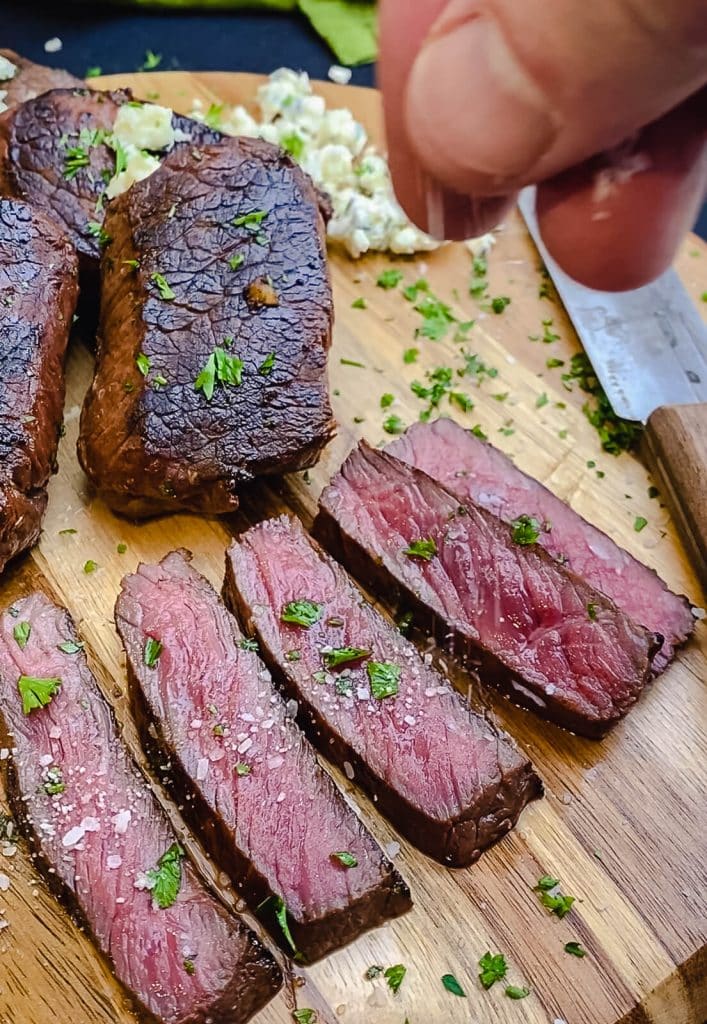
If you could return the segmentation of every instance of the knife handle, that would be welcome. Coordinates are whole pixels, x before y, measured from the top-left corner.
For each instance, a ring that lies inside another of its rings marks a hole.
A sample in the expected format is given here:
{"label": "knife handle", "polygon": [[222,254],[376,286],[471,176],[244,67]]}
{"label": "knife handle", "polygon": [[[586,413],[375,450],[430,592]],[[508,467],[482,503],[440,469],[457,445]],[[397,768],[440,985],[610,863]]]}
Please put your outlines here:
{"label": "knife handle", "polygon": [[690,405],[663,406],[655,410],[648,419],[643,442],[643,453],[671,510],[680,534],[703,588],[707,594],[707,402]]}

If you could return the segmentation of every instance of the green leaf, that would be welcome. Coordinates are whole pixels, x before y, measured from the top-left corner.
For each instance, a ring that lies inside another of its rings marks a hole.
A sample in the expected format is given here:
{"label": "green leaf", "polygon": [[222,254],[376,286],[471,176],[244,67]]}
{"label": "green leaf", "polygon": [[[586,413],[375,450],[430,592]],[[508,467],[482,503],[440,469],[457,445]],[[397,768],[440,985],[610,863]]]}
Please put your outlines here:
{"label": "green leaf", "polygon": [[242,638],[239,642],[239,647],[246,651],[253,652],[257,652],[259,649],[258,641],[253,638]]}
{"label": "green leaf", "polygon": [[97,570],[98,564],[94,560],[90,559],[84,563],[83,570],[84,574],[91,574]]}
{"label": "green leaf", "polygon": [[541,526],[537,519],[526,514],[525,513],[511,522],[512,532],[512,538],[514,542],[520,545],[525,546],[536,543],[540,535],[541,530]]}
{"label": "green leaf", "polygon": [[359,297],[353,301],[350,308],[359,309],[366,309],[367,305],[366,301],[364,297]]}
{"label": "green leaf", "polygon": [[579,958],[582,958],[586,956],[586,950],[584,950],[579,942],[575,941],[569,941],[564,946],[564,951],[569,954]]}
{"label": "green leaf", "polygon": [[221,120],[224,108],[224,103],[211,103],[204,117],[204,123],[211,128],[217,130],[220,128]]}
{"label": "green leaf", "polygon": [[303,154],[305,146],[304,140],[297,132],[292,132],[280,138],[280,144],[294,160],[300,160]]}
{"label": "green leaf", "polygon": [[397,414],[390,414],[383,423],[383,428],[385,432],[394,435],[403,433],[405,429],[405,425],[401,419]]}
{"label": "green leaf", "polygon": [[402,669],[395,663],[370,661],[367,665],[367,672],[370,682],[372,695],[379,700],[397,695],[399,688],[399,681]]}
{"label": "green leaf", "polygon": [[633,527],[635,532],[641,532],[645,527],[648,523],[648,521],[645,517],[641,516],[637,516],[634,521]]}
{"label": "green leaf", "polygon": [[560,880],[551,876],[545,875],[540,878],[534,889],[537,893],[542,904],[553,914],[562,920],[570,911],[576,897],[563,895],[559,892]]}
{"label": "green leaf", "polygon": [[284,899],[280,896],[273,896],[265,903],[272,903],[275,916],[282,931],[284,937],[294,954],[297,955],[298,951],[288,924],[287,917],[287,908]]}
{"label": "green leaf", "polygon": [[394,403],[394,395],[390,393],[384,393],[380,399],[380,408],[387,408]]}
{"label": "green leaf", "polygon": [[252,770],[251,766],[249,764],[242,762],[238,762],[235,766],[235,770],[236,774],[240,777],[244,777],[250,775]]}
{"label": "green leaf", "polygon": [[89,165],[90,161],[89,153],[82,146],[76,146],[67,148],[65,155],[63,176],[67,180],[73,180],[76,176],[79,170]]}
{"label": "green leaf", "polygon": [[483,430],[479,424],[477,424],[471,428],[470,427],[470,432],[476,437],[483,441],[488,440],[488,436]]}
{"label": "green leaf", "polygon": [[121,555],[127,553],[127,544],[123,542],[117,543],[116,549],[117,553]]}
{"label": "green leaf", "polygon": [[258,373],[263,376],[269,376],[275,364],[275,353],[272,352],[267,355],[258,368]]}
{"label": "green leaf", "polygon": [[242,382],[242,373],[244,366],[243,361],[236,356],[231,356],[222,347],[216,347],[214,351],[216,376],[219,382],[229,385],[240,385]]}
{"label": "green leaf", "polygon": [[195,973],[195,967],[194,960],[188,957],[183,959],[183,966],[184,970],[188,975],[193,976]]}
{"label": "green leaf", "polygon": [[299,8],[307,16],[316,32],[324,38],[333,50],[338,60],[345,65],[356,65],[375,61],[378,52],[377,29],[377,12],[374,4],[349,0],[299,0]]}
{"label": "green leaf", "polygon": [[197,391],[202,390],[207,400],[211,400],[213,396],[216,379],[216,371],[215,354],[212,353],[203,367],[197,376],[193,387]]}
{"label": "green leaf", "polygon": [[525,998],[530,994],[530,990],[526,987],[522,987],[510,985],[505,988],[505,995],[511,999],[518,1000]]}
{"label": "green leaf", "polygon": [[88,79],[101,76],[102,72],[102,68],[99,66],[94,66],[86,69],[84,77]]}
{"label": "green leaf", "polygon": [[563,366],[566,363],[563,359],[555,357],[551,357],[546,360],[546,368],[555,368]]}
{"label": "green leaf", "polygon": [[407,968],[401,964],[390,966],[384,971],[384,975],[390,988],[395,995],[397,993],[407,972]]}
{"label": "green leaf", "polygon": [[403,354],[403,362],[406,364],[411,364],[417,361],[420,351],[419,349],[413,347],[405,350]]}
{"label": "green leaf", "polygon": [[377,286],[385,290],[389,290],[395,288],[402,281],[403,277],[402,271],[396,268],[388,268],[380,273],[376,282]]}
{"label": "green leaf", "polygon": [[560,885],[559,879],[558,879],[548,875],[544,875],[539,879],[535,889],[539,891],[548,891]]}
{"label": "green leaf", "polygon": [[45,782],[43,783],[43,787],[46,793],[51,796],[60,794],[64,792],[66,788],[61,770],[58,766],[53,766],[47,769]]}
{"label": "green leaf", "polygon": [[349,366],[359,368],[366,368],[364,364],[359,361],[352,360],[347,358],[340,358],[340,364],[344,366]]}
{"label": "green leaf", "polygon": [[58,649],[64,653],[70,655],[78,654],[84,647],[84,643],[71,640],[67,640],[58,645]]}
{"label": "green leaf", "polygon": [[366,658],[370,657],[371,651],[366,649],[350,646],[345,647],[333,648],[322,652],[322,657],[325,664],[328,668],[334,668],[344,664],[361,661]]}
{"label": "green leaf", "polygon": [[252,210],[235,218],[232,223],[236,227],[245,227],[252,232],[257,232],[262,222],[268,215],[268,211],[262,210]]}
{"label": "green leaf", "polygon": [[87,222],[86,230],[89,236],[96,238],[101,248],[102,248],[109,244],[112,240],[111,236],[107,233],[99,222],[93,221]]}
{"label": "green leaf", "polygon": [[145,58],[143,63],[138,70],[143,71],[148,71],[156,69],[160,64],[162,60],[162,54],[156,54],[152,51],[148,49],[145,53]]}
{"label": "green leaf", "polygon": [[403,554],[410,557],[419,558],[428,561],[437,553],[437,547],[436,542],[432,539],[419,539],[411,542],[408,547],[403,550]]}
{"label": "green leaf", "polygon": [[151,669],[155,667],[162,653],[163,647],[161,642],[149,636],[145,643],[143,655],[143,659],[145,666]]}
{"label": "green leaf", "polygon": [[596,621],[597,617],[597,605],[590,602],[587,606],[587,613],[590,620]]}
{"label": "green leaf", "polygon": [[323,610],[323,606],[306,599],[291,601],[284,605],[281,611],[281,621],[298,625],[309,628],[321,619]]}
{"label": "green leaf", "polygon": [[445,989],[451,993],[459,997],[466,997],[466,994],[457,980],[452,974],[444,974],[441,979]]}
{"label": "green leaf", "polygon": [[[345,675],[342,675],[337,678],[335,682],[335,690],[338,696],[351,697],[353,688],[351,678]],[[322,672],[322,682],[324,682],[326,674]],[[317,675],[315,672],[315,679]]]}
{"label": "green leaf", "polygon": [[147,376],[151,366],[151,361],[148,356],[141,352],[137,356],[135,360],[138,369],[142,376]]}
{"label": "green leaf", "polygon": [[316,1024],[317,1018],[315,1011],[310,1008],[303,1008],[292,1011],[293,1020],[299,1024]]}
{"label": "green leaf", "polygon": [[493,954],[488,950],[480,959],[478,963],[479,969],[479,978],[483,987],[488,990],[494,984],[505,977],[508,969],[506,959],[504,955],[499,953]]}
{"label": "green leaf", "polygon": [[61,680],[55,677],[45,678],[21,675],[17,684],[19,692],[22,698],[23,708],[23,713],[28,716],[32,711],[47,706],[56,694],[61,684]]}
{"label": "green leaf", "polygon": [[155,272],[150,275],[150,279],[155,283],[159,291],[160,296],[163,300],[170,301],[175,298],[175,294],[165,277],[160,272]]}
{"label": "green leaf", "polygon": [[159,859],[156,868],[148,870],[146,874],[150,887],[154,904],[160,909],[167,909],[173,905],[181,888],[182,874],[181,860],[186,856],[183,848],[177,843],[173,843]]}
{"label": "green leaf", "polygon": [[31,632],[31,624],[25,620],[16,624],[13,629],[13,636],[20,649],[24,649],[27,645]]}
{"label": "green leaf", "polygon": [[491,299],[491,308],[495,314],[501,314],[511,302],[510,296],[498,296]]}
{"label": "green leaf", "polygon": [[234,271],[240,268],[244,264],[245,260],[245,255],[241,253],[237,253],[228,258],[228,262],[230,269]]}
{"label": "green leaf", "polygon": [[544,391],[536,400],[535,404],[536,408],[541,408],[549,403],[549,399],[546,393]]}
{"label": "green leaf", "polygon": [[338,852],[335,852],[330,855],[332,859],[336,860],[343,866],[347,868],[353,868],[358,866],[358,860],[353,854],[347,851],[342,851]]}

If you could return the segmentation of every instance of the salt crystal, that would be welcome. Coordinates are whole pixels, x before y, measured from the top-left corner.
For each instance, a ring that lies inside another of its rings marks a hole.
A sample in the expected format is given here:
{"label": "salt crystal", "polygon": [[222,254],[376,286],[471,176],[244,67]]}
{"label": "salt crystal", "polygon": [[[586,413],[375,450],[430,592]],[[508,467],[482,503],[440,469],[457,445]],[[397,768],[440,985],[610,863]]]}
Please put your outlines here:
{"label": "salt crystal", "polygon": [[281,803],[285,798],[285,794],[286,793],[282,792],[278,795],[276,802]]}
{"label": "salt crystal", "polygon": [[552,696],[556,691],[556,685],[551,683],[547,685],[546,690],[546,695],[548,696]]}
{"label": "salt crystal", "polygon": [[117,905],[118,904],[123,904],[126,902],[124,897],[117,897],[115,901]]}
{"label": "salt crystal", "polygon": [[331,65],[328,71],[328,76],[331,81],[341,85],[345,85],[349,83],[352,76],[352,72],[351,68],[340,66],[342,65]]}
{"label": "salt crystal", "polygon": [[66,848],[72,847],[79,843],[83,839],[84,833],[84,829],[79,825],[71,828],[62,838],[62,845]]}
{"label": "salt crystal", "polygon": [[247,752],[253,744],[253,740],[249,737],[239,744],[238,748],[238,752],[242,754]]}
{"label": "salt crystal", "polygon": [[57,725],[52,725],[49,731],[49,736],[54,739],[59,739],[62,735],[62,731],[61,727]]}
{"label": "salt crystal", "polygon": [[10,879],[5,873],[0,873],[0,891],[4,892],[9,890],[10,886]]}
{"label": "salt crystal", "polygon": [[9,922],[5,920],[1,919],[0,920],[0,931],[8,927],[9,927]]}
{"label": "salt crystal", "polygon": [[196,777],[197,781],[202,781],[206,779],[208,773],[209,767],[209,762],[207,758],[200,758],[197,764],[197,768]]}
{"label": "salt crystal", "polygon": [[298,707],[298,703],[295,699],[291,699],[286,702],[285,708],[286,716],[293,718],[297,715]]}
{"label": "salt crystal", "polygon": [[691,611],[693,616],[697,620],[702,620],[706,617],[707,613],[704,608],[698,607],[692,607]]}
{"label": "salt crystal", "polygon": [[85,832],[96,832],[100,830],[101,826],[100,822],[97,818],[90,816],[84,818],[80,824],[80,827],[84,829]]}
{"label": "salt crystal", "polygon": [[106,862],[108,869],[114,870],[120,867],[122,863],[122,858],[118,855],[109,855]]}
{"label": "salt crystal", "polygon": [[8,759],[9,755],[9,749],[7,748],[0,748],[0,761],[2,761]]}
{"label": "salt crystal", "polygon": [[51,754],[44,754],[39,759],[39,765],[42,767],[46,767],[52,764],[53,758]]}
{"label": "salt crystal", "polygon": [[385,848],[387,854],[390,859],[394,859],[400,852],[401,847],[399,843],[395,841],[391,841]]}
{"label": "salt crystal", "polygon": [[121,809],[112,819],[112,823],[117,834],[125,834],[132,816],[132,812],[128,809]]}
{"label": "salt crystal", "polygon": [[284,758],[279,755],[268,758],[267,763],[267,767],[270,769],[275,769],[280,767],[284,762]]}
{"label": "salt crystal", "polygon": [[352,766],[349,761],[344,761],[343,766],[344,771],[346,776],[349,780],[353,780],[355,775],[354,770]]}
{"label": "salt crystal", "polygon": [[57,37],[53,37],[45,41],[44,48],[45,52],[50,53],[56,53],[62,50],[63,44],[61,39]]}
{"label": "salt crystal", "polygon": [[202,724],[202,720],[200,719],[195,719],[191,722],[190,727],[193,729],[197,729],[201,728]]}
{"label": "salt crystal", "polygon": [[357,687],[357,696],[359,700],[368,700],[370,696],[370,690],[366,687]]}
{"label": "salt crystal", "polygon": [[413,716],[409,715],[405,715],[407,716],[404,716],[404,722],[410,726],[414,726],[416,722],[416,720]]}
{"label": "salt crystal", "polygon": [[253,715],[249,713],[244,713],[240,716],[243,721],[248,722],[254,722],[255,720]]}

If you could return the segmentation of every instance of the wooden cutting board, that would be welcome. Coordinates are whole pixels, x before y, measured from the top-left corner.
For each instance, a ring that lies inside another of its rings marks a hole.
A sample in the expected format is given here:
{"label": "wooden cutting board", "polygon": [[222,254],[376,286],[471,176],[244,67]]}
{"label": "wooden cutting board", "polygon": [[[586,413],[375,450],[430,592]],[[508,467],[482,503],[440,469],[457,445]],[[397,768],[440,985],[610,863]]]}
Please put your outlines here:
{"label": "wooden cutting board", "polygon": [[[523,812],[518,828],[467,870],[446,870],[405,843],[350,783],[333,773],[355,798],[368,825],[383,844],[401,843],[396,862],[410,884],[416,907],[406,917],[365,936],[311,969],[290,971],[287,988],[257,1017],[257,1024],[286,1024],[295,1006],[316,1008],[319,1024],[518,1024],[700,1024],[707,1016],[707,824],[707,629],[700,623],[694,639],[612,735],[601,743],[576,738],[502,702],[490,700],[497,716],[529,754],[546,784],[546,797]],[[75,457],[79,409],[93,369],[89,350],[78,341],[69,355],[66,423],[41,543],[2,577],[1,606],[32,587],[42,586],[68,607],[80,625],[95,672],[116,710],[132,750],[139,750],[126,706],[124,664],[111,619],[120,578],[141,560],[156,560],[178,545],[194,550],[196,566],[220,587],[225,543],[247,522],[289,507],[309,522],[320,489],[358,436],[383,441],[382,421],[390,411],[411,423],[423,408],[408,386],[437,365],[459,366],[459,345],[413,338],[419,318],[398,291],[383,291],[374,281],[389,261],[380,256],[356,262],[331,254],[337,319],[330,367],[339,434],[315,470],[252,490],[240,515],[219,522],[178,515],[135,526],[113,516],[89,490]],[[424,273],[436,294],[457,307],[463,319],[478,318],[466,346],[500,373],[472,395],[477,406],[469,415],[443,407],[467,426],[479,423],[493,442],[699,605],[705,602],[664,507],[647,493],[651,481],[635,457],[605,455],[582,411],[583,393],[564,389],[560,370],[545,367],[548,356],[568,360],[579,345],[558,300],[539,298],[538,256],[521,223],[514,217],[503,231],[490,260],[491,293],[512,298],[503,315],[482,315],[468,293],[470,257],[456,245],[419,259],[397,261],[408,283]],[[134,1021],[114,980],[90,944],[37,879],[22,842],[13,856],[0,856],[0,870],[10,878],[10,889],[0,893],[0,907],[9,926],[0,931],[0,1024],[125,1024]],[[136,93],[188,112],[193,98],[248,103],[259,81],[254,75],[174,73],[114,76],[91,85],[131,85]],[[349,106],[375,137],[381,137],[378,95],[371,91],[325,84],[321,91],[333,104]],[[505,997],[503,983],[486,992],[479,986],[477,961],[488,950],[508,956],[508,982],[533,990],[521,1003]],[[690,237],[677,258],[678,271],[697,304],[707,287],[707,246]],[[531,889],[545,872],[558,877],[578,902],[563,922],[545,912]],[[394,996],[382,979],[365,980],[369,965],[408,967],[400,992]],[[550,344],[529,341],[549,318],[560,339]],[[440,978],[453,973],[467,993],[464,999],[445,991]],[[579,960],[562,949],[569,940],[581,941],[588,955]],[[422,351],[418,363],[406,366],[401,353],[414,344]],[[393,406],[382,412],[379,398],[385,391],[396,396]],[[100,566],[91,576],[81,570],[88,558]],[[633,530],[636,515],[649,520],[642,532]],[[351,308],[362,295],[368,308]]]}

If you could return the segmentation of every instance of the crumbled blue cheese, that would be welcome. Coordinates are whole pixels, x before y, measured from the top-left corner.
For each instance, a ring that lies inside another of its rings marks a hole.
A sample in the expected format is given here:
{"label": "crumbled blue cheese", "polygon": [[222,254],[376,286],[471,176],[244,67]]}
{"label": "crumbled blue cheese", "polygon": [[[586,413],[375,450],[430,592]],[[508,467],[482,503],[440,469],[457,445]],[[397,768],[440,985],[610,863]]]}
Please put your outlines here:
{"label": "crumbled blue cheese", "polygon": [[106,188],[106,195],[108,199],[112,199],[126,191],[133,184],[144,179],[153,173],[160,165],[160,160],[152,154],[134,147],[125,147],[126,159],[126,168],[111,179]]}
{"label": "crumbled blue cheese", "polygon": [[8,81],[15,77],[18,69],[15,65],[4,56],[0,56],[0,81]]}
{"label": "crumbled blue cheese", "polygon": [[154,104],[127,104],[120,107],[114,123],[110,143],[120,145],[125,155],[126,167],[110,180],[106,189],[107,198],[112,199],[126,191],[131,185],[148,177],[160,166],[160,160],[154,153],[170,150],[176,141],[182,141],[184,137],[180,131],[178,139],[172,124],[173,111],[169,108]]}

